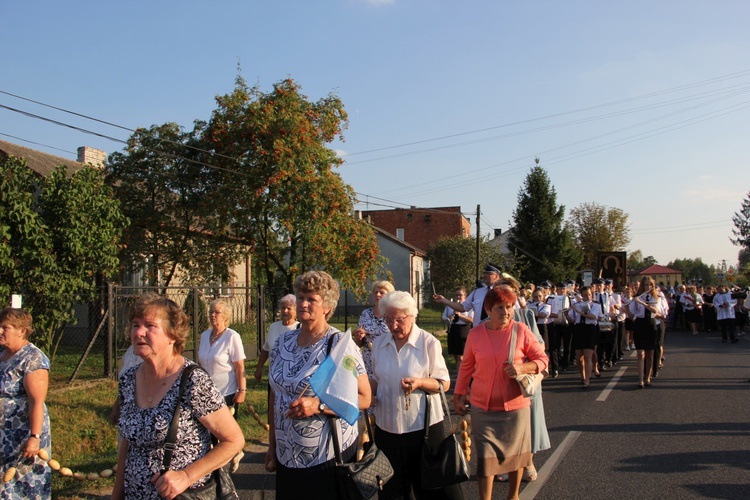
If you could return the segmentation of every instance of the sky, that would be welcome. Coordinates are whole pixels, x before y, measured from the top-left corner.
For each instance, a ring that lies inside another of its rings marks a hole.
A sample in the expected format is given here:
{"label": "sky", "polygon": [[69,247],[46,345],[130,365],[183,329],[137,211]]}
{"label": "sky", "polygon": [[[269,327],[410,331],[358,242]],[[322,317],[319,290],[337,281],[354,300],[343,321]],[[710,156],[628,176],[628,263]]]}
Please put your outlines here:
{"label": "sky", "polygon": [[[664,265],[677,258],[701,258],[706,264],[735,264],[739,248],[730,243],[733,215],[750,192],[750,29],[750,2],[739,0],[649,0],[445,1],[441,0],[191,1],[0,1],[0,55],[0,139],[73,159],[78,146],[88,145],[111,153],[122,149],[131,129],[174,121],[189,130],[196,119],[207,120],[215,107],[215,96],[231,93],[239,69],[248,83],[270,92],[274,83],[291,76],[313,102],[334,93],[342,100],[350,118],[344,141],[330,144],[345,161],[339,172],[358,194],[358,209],[460,206],[474,228],[479,204],[482,235],[510,228],[519,190],[538,157],[567,212],[587,201],[623,210],[629,216],[631,241],[626,251],[639,250]],[[52,106],[107,122],[116,127],[47,107]],[[87,134],[68,125],[106,136]]]}

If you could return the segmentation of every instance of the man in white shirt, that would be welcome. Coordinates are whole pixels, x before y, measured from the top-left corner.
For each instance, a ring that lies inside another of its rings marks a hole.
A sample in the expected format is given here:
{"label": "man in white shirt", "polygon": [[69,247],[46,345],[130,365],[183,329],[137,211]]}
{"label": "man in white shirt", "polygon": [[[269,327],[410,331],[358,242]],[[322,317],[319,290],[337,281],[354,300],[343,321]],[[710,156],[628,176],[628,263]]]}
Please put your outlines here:
{"label": "man in white shirt", "polygon": [[487,316],[483,308],[484,300],[488,291],[496,285],[500,279],[502,273],[498,267],[491,263],[485,266],[482,277],[483,286],[475,289],[469,295],[463,302],[455,302],[442,296],[437,294],[433,296],[434,300],[459,312],[465,312],[473,310],[473,326],[479,325]]}
{"label": "man in white shirt", "polygon": [[726,343],[729,338],[733,344],[739,340],[735,335],[735,308],[737,301],[731,295],[726,286],[722,284],[718,288],[718,292],[714,297],[713,302],[722,336],[722,342]]}

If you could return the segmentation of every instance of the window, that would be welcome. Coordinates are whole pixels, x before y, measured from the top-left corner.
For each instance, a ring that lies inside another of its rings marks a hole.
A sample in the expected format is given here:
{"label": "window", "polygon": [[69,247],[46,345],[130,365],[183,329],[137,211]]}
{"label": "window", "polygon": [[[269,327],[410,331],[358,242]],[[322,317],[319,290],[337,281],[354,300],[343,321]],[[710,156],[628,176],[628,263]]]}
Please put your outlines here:
{"label": "window", "polygon": [[397,228],[396,231],[396,235],[397,239],[404,241],[404,228]]}

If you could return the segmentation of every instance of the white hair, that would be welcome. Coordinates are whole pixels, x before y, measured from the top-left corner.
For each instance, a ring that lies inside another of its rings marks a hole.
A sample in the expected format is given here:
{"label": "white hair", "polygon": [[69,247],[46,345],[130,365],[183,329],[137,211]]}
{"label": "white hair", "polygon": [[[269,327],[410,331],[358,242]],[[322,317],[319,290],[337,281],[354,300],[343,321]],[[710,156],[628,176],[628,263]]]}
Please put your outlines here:
{"label": "white hair", "polygon": [[383,316],[388,308],[392,308],[404,312],[409,316],[416,317],[418,313],[417,303],[409,293],[402,291],[392,291],[381,298],[378,307],[380,314]]}
{"label": "white hair", "polygon": [[279,299],[278,306],[279,309],[283,308],[286,305],[295,306],[296,304],[296,296],[293,294],[288,294]]}

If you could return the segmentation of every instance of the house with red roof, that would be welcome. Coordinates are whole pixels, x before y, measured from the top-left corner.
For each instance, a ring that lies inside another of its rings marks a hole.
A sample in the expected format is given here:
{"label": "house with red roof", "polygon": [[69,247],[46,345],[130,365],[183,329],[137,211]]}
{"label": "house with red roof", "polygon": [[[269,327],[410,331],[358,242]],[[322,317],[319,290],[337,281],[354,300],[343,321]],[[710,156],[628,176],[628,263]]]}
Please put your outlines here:
{"label": "house with red roof", "polygon": [[682,282],[682,272],[680,271],[656,264],[654,264],[640,271],[628,271],[629,279],[630,282],[638,282],[644,277],[648,276],[654,279],[655,282],[660,285],[673,286]]}

